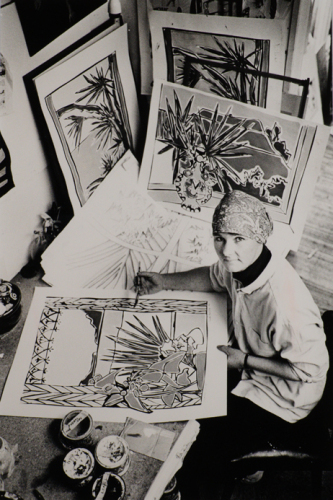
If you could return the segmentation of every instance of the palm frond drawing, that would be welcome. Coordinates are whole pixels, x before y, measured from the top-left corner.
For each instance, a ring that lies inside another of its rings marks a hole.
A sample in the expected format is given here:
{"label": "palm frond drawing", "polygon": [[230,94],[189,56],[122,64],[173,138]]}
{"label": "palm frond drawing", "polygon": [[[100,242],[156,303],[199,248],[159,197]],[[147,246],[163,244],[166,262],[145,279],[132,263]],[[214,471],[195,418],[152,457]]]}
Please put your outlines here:
{"label": "palm frond drawing", "polygon": [[[89,185],[84,187],[88,192],[88,197],[93,193],[98,185],[126,151],[133,148],[131,132],[115,55],[113,53],[102,62],[87,70],[82,76],[81,86],[75,92],[77,97],[75,101],[57,110],[57,114],[59,118],[63,117],[64,128],[67,128],[68,137],[73,141],[75,149],[79,150],[82,144],[89,138],[94,149],[104,155],[100,158],[102,174],[92,181]],[[86,85],[82,84],[83,80]]]}
{"label": "palm frond drawing", "polygon": [[260,70],[263,56],[263,42],[259,40],[254,40],[254,50],[247,51],[245,43],[234,39],[232,44],[225,40],[220,41],[217,36],[211,36],[215,42],[217,47],[201,46],[197,47],[202,51],[195,51],[181,47],[174,47],[173,52],[174,56],[182,56],[178,62],[177,75],[177,82],[193,88],[201,78],[208,83],[211,92],[226,98],[232,99],[255,105],[260,105],[259,98],[260,77],[250,73],[252,70],[256,71]]}
{"label": "palm frond drawing", "polygon": [[[160,155],[173,148],[173,182],[181,200],[182,207],[191,211],[200,211],[200,207],[206,204],[213,194],[213,189],[223,194],[233,189],[232,184],[244,189],[249,182],[259,190],[259,194],[270,202],[281,203],[281,196],[272,195],[277,184],[285,184],[288,174],[288,160],[290,156],[284,141],[280,141],[281,129],[276,122],[271,129],[263,130],[262,124],[256,119],[233,117],[231,105],[223,115],[219,111],[219,102],[214,110],[198,109],[196,113],[191,113],[191,106],[193,102],[193,94],[188,101],[183,111],[177,94],[174,89],[174,110],[166,99],[166,110],[160,110],[161,134],[157,140],[167,145],[159,151]],[[274,175],[265,175],[267,164]]]}
{"label": "palm frond drawing", "polygon": [[111,363],[110,375],[108,379],[108,394],[104,406],[126,406],[147,413],[159,407],[187,406],[188,405],[199,404],[204,384],[205,372],[205,352],[195,352],[196,346],[204,343],[203,334],[199,328],[191,331],[186,335],[182,335],[176,339],[166,332],[158,316],[152,316],[153,329],[149,328],[138,316],[133,315],[135,322],[126,321],[127,327],[118,327],[118,335],[107,337],[114,342],[115,347],[103,360]]}

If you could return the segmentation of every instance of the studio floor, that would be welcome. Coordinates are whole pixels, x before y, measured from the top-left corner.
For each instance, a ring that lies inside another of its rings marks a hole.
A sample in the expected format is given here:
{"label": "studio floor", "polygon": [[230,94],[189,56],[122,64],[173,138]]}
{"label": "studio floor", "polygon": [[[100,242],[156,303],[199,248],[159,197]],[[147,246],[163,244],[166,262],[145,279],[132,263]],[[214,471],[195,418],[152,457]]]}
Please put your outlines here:
{"label": "studio floor", "polygon": [[[311,489],[311,473],[306,471],[267,471],[259,482],[251,485],[237,482],[231,500],[313,500]],[[333,500],[333,472],[323,472],[322,485],[322,492],[321,500]]]}

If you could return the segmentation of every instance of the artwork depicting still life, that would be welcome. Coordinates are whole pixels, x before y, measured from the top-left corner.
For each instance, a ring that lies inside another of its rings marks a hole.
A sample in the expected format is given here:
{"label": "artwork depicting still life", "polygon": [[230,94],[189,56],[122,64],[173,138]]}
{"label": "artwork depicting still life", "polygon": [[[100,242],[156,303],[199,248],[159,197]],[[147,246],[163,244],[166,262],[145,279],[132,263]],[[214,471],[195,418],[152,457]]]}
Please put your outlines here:
{"label": "artwork depicting still life", "polygon": [[136,92],[128,54],[127,41],[127,30],[125,26],[104,36],[60,64],[55,65],[45,72],[35,77],[34,81],[42,109],[66,183],[70,199],[74,210],[82,206],[94,192],[96,188],[127,150],[135,150],[138,125],[138,114]]}
{"label": "artwork depicting still life", "polygon": [[295,209],[303,189],[308,189],[308,184],[304,180],[318,164],[318,155],[323,153],[323,145],[327,144],[320,136],[327,133],[319,126],[280,114],[274,114],[260,108],[220,98],[192,89],[161,81],[155,81],[152,99],[148,136],[153,138],[146,146],[139,182],[148,189],[150,196],[174,210],[207,220],[211,220],[212,212],[224,193],[232,189],[242,190],[260,199],[268,208],[274,220],[291,225]]}
{"label": "artwork depicting still life", "polygon": [[0,410],[2,414],[56,417],[63,414],[68,408],[86,408],[96,420],[121,421],[129,416],[150,422],[171,421],[225,414],[226,409],[225,392],[225,357],[215,348],[218,343],[227,343],[226,314],[226,299],[219,294],[178,293],[164,292],[148,297],[142,297],[135,305],[135,293],[117,290],[105,295],[95,292],[88,295],[81,291],[63,294],[60,290],[41,287],[36,290],[22,336],[4,392]]}

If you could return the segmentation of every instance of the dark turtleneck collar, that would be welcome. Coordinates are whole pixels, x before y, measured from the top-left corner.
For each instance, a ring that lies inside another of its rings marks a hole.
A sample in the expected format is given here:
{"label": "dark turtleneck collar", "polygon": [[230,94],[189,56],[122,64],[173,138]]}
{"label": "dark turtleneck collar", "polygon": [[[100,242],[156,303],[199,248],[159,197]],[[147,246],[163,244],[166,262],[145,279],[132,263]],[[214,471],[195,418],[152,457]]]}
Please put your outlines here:
{"label": "dark turtleneck collar", "polygon": [[233,277],[242,283],[242,286],[245,287],[249,285],[256,280],[265,268],[270,260],[271,256],[270,250],[264,245],[262,251],[259,257],[248,267],[242,271],[233,273]]}

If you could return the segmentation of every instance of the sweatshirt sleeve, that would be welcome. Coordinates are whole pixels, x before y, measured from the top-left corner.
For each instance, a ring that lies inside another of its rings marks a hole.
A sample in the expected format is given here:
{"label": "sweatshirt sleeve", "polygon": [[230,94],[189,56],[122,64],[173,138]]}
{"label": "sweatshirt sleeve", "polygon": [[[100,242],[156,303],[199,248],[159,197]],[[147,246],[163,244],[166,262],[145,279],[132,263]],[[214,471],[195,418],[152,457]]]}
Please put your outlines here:
{"label": "sweatshirt sleeve", "polygon": [[221,292],[226,291],[226,287],[225,280],[223,274],[223,270],[221,265],[219,261],[216,262],[210,266],[210,278],[213,289],[217,292]]}
{"label": "sweatshirt sleeve", "polygon": [[275,348],[280,353],[280,357],[288,361],[292,369],[299,379],[307,383],[317,382],[325,377],[328,367],[328,354],[325,342],[325,336],[320,321],[306,324],[301,324],[297,329],[290,323],[282,325],[280,331],[275,332],[273,343]]}

